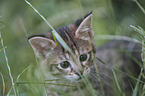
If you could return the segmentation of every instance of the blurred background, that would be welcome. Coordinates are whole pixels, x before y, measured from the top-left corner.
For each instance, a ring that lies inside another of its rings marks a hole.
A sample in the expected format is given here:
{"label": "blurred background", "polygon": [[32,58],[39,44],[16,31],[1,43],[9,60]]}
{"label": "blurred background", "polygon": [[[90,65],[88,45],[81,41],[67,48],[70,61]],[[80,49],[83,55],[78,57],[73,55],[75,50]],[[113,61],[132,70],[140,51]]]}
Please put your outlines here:
{"label": "blurred background", "polygon": [[[145,29],[145,14],[141,10],[137,4],[131,0],[28,0],[47,20],[54,28],[57,28],[74,22],[78,19],[82,17],[89,12],[93,11],[93,27],[95,36],[100,35],[119,35],[126,36],[140,40],[139,34],[132,29],[129,25],[139,26]],[[38,81],[40,78],[38,70],[35,70],[38,65],[36,61],[35,56],[32,49],[29,44],[27,37],[36,34],[41,34],[52,30],[49,27],[33,9],[23,0],[0,0],[0,30],[6,50],[6,53],[11,70],[12,75],[15,83],[19,74],[23,72],[23,73],[18,80],[21,81]],[[0,44],[0,74],[1,72],[0,79],[0,95],[3,94],[3,90],[5,89],[5,94],[7,94],[11,88],[11,80],[9,76],[8,69],[6,65],[6,62],[1,43]],[[41,85],[29,85],[25,84],[23,85],[19,85],[19,93],[24,95],[29,94],[33,94],[33,96],[40,96],[42,90]],[[97,38],[94,39],[98,48],[103,42],[102,40],[97,40]],[[138,1],[145,9],[145,0],[138,0]],[[5,88],[3,86],[3,82],[2,77],[4,78]],[[37,78],[33,78],[34,75]],[[25,73],[23,71],[26,69]],[[13,94],[13,91],[10,92]]]}

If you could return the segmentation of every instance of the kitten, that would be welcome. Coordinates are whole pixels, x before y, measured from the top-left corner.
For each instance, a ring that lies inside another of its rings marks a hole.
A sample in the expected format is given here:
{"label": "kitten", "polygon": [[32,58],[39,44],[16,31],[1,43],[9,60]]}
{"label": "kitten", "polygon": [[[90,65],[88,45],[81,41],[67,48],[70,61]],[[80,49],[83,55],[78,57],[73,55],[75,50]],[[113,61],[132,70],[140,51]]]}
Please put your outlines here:
{"label": "kitten", "polygon": [[[76,58],[76,61],[74,58],[57,40],[55,41],[51,32],[41,35],[34,35],[30,37],[29,38],[30,45],[31,45],[37,57],[41,58],[42,63],[41,65],[42,69],[44,72],[45,78],[46,80],[53,79],[57,79],[68,82],[73,85],[77,85],[84,86],[83,80],[83,77],[88,77],[94,88],[99,95],[103,94],[103,92],[99,83],[98,84],[99,78],[95,69],[96,69],[93,62],[94,62],[94,55],[95,53],[97,68],[98,66],[98,70],[103,87],[105,96],[113,96],[114,90],[111,84],[115,84],[113,79],[114,79],[112,72],[112,68],[117,68],[122,71],[125,72],[125,71],[128,67],[127,66],[131,64],[131,68],[134,72],[134,65],[138,67],[131,59],[123,50],[128,50],[132,51],[132,50],[137,49],[141,49],[140,45],[138,45],[133,42],[121,41],[110,41],[112,42],[106,44],[102,47],[98,49],[96,49],[95,44],[93,40],[94,36],[94,33],[92,27],[92,13],[90,13],[83,18],[78,20],[73,24],[56,29],[56,30],[70,48],[71,50],[74,54]],[[63,95],[58,91],[57,93],[57,88],[66,92],[72,94],[72,96],[79,95],[80,93],[77,88],[67,87],[64,88],[56,86],[52,86],[51,88],[48,88],[48,96]],[[89,91],[87,91],[86,87],[80,87],[83,91],[85,94],[85,96],[91,96]],[[118,71],[118,77],[122,80],[130,80],[126,77],[128,76],[123,76]],[[130,48],[133,48],[130,50],[128,45],[135,44],[136,45]],[[141,61],[140,58],[139,52],[138,52],[136,57]],[[124,86],[124,88],[128,88],[130,84]],[[126,53],[130,54],[135,53],[126,51]],[[139,70],[137,70],[134,73],[138,74]],[[128,84],[128,81],[125,81],[124,84]],[[99,60],[101,60],[106,63],[104,64]]]}

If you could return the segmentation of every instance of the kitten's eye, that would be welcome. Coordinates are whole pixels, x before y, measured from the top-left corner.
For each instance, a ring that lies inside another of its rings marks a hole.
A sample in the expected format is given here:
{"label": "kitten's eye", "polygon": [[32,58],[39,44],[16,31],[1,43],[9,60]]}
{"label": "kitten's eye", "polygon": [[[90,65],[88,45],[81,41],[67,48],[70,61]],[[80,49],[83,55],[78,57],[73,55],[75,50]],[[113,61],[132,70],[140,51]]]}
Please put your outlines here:
{"label": "kitten's eye", "polygon": [[63,68],[68,68],[70,64],[68,61],[63,61],[65,62],[60,63],[60,66]]}
{"label": "kitten's eye", "polygon": [[80,57],[80,61],[84,61],[87,60],[87,54],[82,54]]}

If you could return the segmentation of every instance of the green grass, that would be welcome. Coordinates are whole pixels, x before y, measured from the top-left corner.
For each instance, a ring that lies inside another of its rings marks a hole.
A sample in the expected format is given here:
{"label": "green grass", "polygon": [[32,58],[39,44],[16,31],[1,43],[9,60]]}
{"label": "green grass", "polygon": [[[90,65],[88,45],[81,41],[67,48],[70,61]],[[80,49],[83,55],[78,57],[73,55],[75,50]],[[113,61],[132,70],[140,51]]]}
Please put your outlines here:
{"label": "green grass", "polygon": [[[25,2],[16,0],[11,1],[11,0],[5,1],[0,1],[0,14],[1,12],[0,22],[1,40],[3,41],[2,46],[0,44],[0,74],[1,72],[0,79],[0,94],[11,94],[11,96],[17,96],[18,94],[21,96],[36,95],[34,96],[46,95],[45,88],[46,83],[41,76],[41,69],[38,73],[37,70],[39,70],[39,65],[37,61],[34,57],[32,50],[29,45],[26,37],[30,36],[32,34],[42,33],[46,32],[51,29],[44,23],[40,16],[35,13]],[[118,39],[117,35],[121,37],[120,39],[125,39],[132,40],[138,42],[142,42],[142,58],[144,65],[141,72],[139,78],[138,76],[136,86],[133,90],[133,96],[137,96],[137,94],[144,96],[145,92],[145,88],[140,85],[143,84],[140,80],[145,79],[144,73],[145,65],[145,52],[144,37],[145,35],[143,29],[145,29],[144,24],[144,12],[143,8],[137,3],[139,5],[138,9],[133,9],[134,7],[127,6],[126,7],[124,3],[124,9],[120,11],[114,11],[119,10],[110,2],[106,0],[49,0],[31,0],[31,4],[35,6],[38,11],[42,13],[47,19],[51,25],[57,27],[68,24],[74,21],[78,18],[82,16],[89,11],[93,10],[93,27],[95,34],[95,41],[98,46],[102,44],[104,39],[114,39]],[[119,84],[115,73],[113,70],[115,80],[119,90],[116,94],[123,93],[121,89],[120,91]],[[125,10],[130,9],[134,10],[126,15]],[[60,43],[69,49],[65,43],[62,40]],[[96,94],[92,91],[91,86],[87,85],[91,88],[88,89],[93,93],[91,95]],[[56,40],[58,35],[55,33]],[[139,3],[144,1],[138,0]],[[140,27],[133,27],[134,26],[142,26]],[[142,12],[139,11],[141,7]],[[130,25],[134,25],[132,27],[131,29]],[[74,17],[70,18],[73,14]],[[118,20],[115,18],[121,18]],[[101,42],[101,39],[104,37],[104,38]],[[63,85],[58,85],[59,86],[65,86]],[[28,36],[25,35],[26,32]],[[102,37],[100,39],[100,34]],[[130,2],[131,4],[134,2]],[[144,3],[140,3],[141,5]],[[54,32],[54,30],[52,26],[53,31]]]}
{"label": "green grass", "polygon": [[[70,52],[70,53],[73,57],[76,62],[77,62],[78,66],[80,66],[81,69],[81,65],[76,58],[72,51],[62,38],[55,30],[47,21],[44,17],[44,16],[39,13],[31,4],[32,3],[30,3],[26,0],[25,1],[26,3],[32,7],[35,11],[47,24],[52,30],[52,34],[55,36],[53,36],[55,39],[56,42],[56,38],[60,44],[69,52]],[[93,96],[97,95],[93,92],[95,91],[92,91],[93,87],[92,89],[92,86],[91,86],[89,81],[83,77],[82,76],[83,81],[85,84],[87,88],[91,94]],[[75,69],[79,72],[75,65],[73,65]],[[51,84],[50,82],[49,84]]]}

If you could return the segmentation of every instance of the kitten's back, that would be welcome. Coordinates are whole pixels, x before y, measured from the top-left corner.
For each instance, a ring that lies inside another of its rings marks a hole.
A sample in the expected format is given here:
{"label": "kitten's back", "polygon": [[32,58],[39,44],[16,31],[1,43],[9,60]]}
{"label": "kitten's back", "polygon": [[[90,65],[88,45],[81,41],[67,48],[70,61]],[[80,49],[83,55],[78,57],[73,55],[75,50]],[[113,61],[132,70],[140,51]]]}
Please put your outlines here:
{"label": "kitten's back", "polygon": [[[98,70],[100,74],[101,79],[103,79],[102,82],[104,90],[106,95],[104,96],[114,96],[115,92],[116,91],[117,91],[116,85],[114,79],[113,81],[114,77],[112,72],[112,68],[114,70],[118,78],[117,78],[120,85],[123,91],[124,92],[125,92],[127,96],[130,96],[132,92],[131,86],[134,87],[135,85],[136,80],[134,80],[129,76],[132,76],[136,78],[138,77],[140,70],[139,64],[141,64],[141,44],[137,44],[133,42],[125,41],[121,41],[113,40],[115,41],[111,41],[105,44],[96,50],[96,63],[98,67]],[[96,85],[98,85],[97,83],[94,87],[98,90],[99,87]]]}

